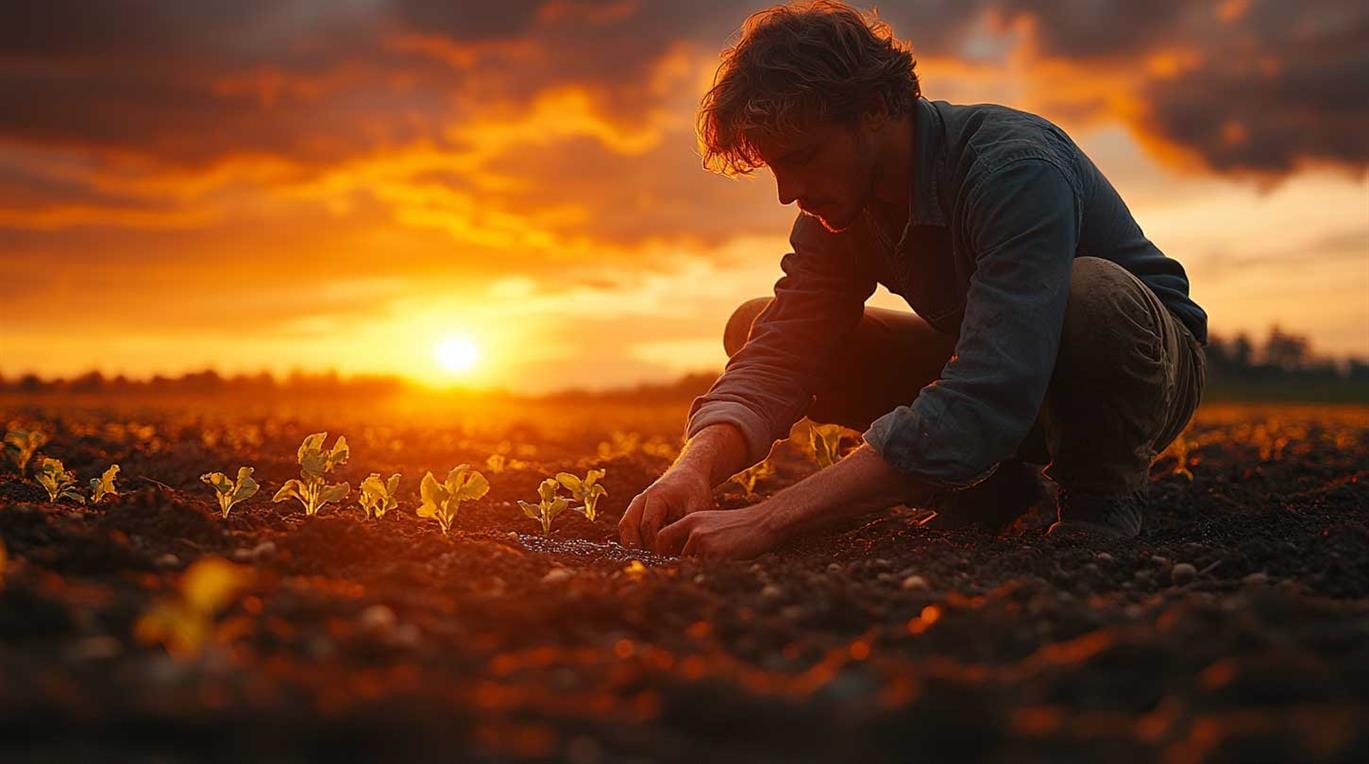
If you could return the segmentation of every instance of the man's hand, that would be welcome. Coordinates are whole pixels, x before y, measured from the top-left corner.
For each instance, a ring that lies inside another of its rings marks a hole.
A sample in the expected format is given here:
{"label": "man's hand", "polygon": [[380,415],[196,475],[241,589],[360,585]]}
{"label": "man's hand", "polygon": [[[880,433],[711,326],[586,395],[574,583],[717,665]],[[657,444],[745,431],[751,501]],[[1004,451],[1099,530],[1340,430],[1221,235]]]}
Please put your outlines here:
{"label": "man's hand", "polygon": [[661,528],[693,513],[716,509],[709,476],[678,465],[668,470],[632,500],[618,524],[621,542],[626,546],[634,546],[645,549],[656,549]]}
{"label": "man's hand", "polygon": [[770,550],[782,539],[767,526],[765,503],[739,509],[703,511],[687,515],[662,529],[657,537],[656,551],[661,554],[690,555],[710,560],[725,559],[749,559]]}
{"label": "man's hand", "polygon": [[910,501],[921,505],[934,495],[933,487],[901,474],[889,465],[866,443],[840,461],[773,495],[761,503],[740,509],[723,511],[701,511],[688,514],[664,528],[656,535],[654,548],[661,553],[692,555],[713,559],[745,559],[759,555],[797,534],[810,532],[856,516]]}
{"label": "man's hand", "polygon": [[651,485],[632,500],[619,523],[620,540],[626,546],[654,549],[661,528],[691,513],[716,509],[713,488],[745,465],[746,449],[744,434],[735,424],[720,422],[705,427],[684,445],[675,463]]}

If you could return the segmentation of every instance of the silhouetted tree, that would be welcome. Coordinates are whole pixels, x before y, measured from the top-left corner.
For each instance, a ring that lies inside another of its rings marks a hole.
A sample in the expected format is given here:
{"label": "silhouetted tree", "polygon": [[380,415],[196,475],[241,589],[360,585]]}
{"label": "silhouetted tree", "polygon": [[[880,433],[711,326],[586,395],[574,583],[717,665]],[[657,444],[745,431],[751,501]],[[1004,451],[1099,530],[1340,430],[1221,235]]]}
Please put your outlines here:
{"label": "silhouetted tree", "polygon": [[1300,370],[1307,365],[1310,343],[1307,337],[1284,332],[1276,323],[1271,328],[1263,350],[1264,363],[1287,372]]}

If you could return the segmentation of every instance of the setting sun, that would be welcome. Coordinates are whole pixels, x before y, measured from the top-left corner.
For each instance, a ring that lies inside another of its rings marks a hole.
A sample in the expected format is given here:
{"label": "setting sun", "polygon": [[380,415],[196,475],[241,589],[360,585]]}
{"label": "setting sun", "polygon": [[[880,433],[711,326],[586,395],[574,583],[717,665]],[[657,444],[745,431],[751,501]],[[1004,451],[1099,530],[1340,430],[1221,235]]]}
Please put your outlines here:
{"label": "setting sun", "polygon": [[434,354],[439,365],[445,370],[454,374],[460,374],[468,372],[476,365],[480,357],[479,349],[469,337],[459,336],[445,338],[435,346]]}

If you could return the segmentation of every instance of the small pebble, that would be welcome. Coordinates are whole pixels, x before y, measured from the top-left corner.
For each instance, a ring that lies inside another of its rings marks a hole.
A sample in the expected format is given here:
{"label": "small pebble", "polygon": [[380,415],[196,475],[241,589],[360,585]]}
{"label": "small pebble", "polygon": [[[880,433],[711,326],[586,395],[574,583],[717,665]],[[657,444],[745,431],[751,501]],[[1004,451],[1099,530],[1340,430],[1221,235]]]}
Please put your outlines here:
{"label": "small pebble", "polygon": [[1170,565],[1170,560],[1164,556],[1155,555],[1150,558],[1152,563],[1162,567],[1166,567]]}
{"label": "small pebble", "polygon": [[903,590],[925,590],[929,588],[929,584],[925,578],[919,575],[911,575],[903,579],[901,586]]}
{"label": "small pebble", "polygon": [[387,632],[394,628],[397,623],[397,617],[393,610],[384,604],[376,604],[362,610],[357,619],[358,623],[363,630],[372,633],[382,633]]}
{"label": "small pebble", "polygon": [[590,737],[581,735],[571,739],[565,748],[565,759],[573,764],[596,764],[604,760],[603,750],[599,743]]}
{"label": "small pebble", "polygon": [[555,567],[546,573],[542,579],[542,583],[549,584],[557,584],[562,583],[568,580],[572,577],[572,573],[569,569],[562,567]]}
{"label": "small pebble", "polygon": [[842,571],[842,566],[838,563],[834,562],[827,565],[827,571],[830,573],[836,573]]}
{"label": "small pebble", "polygon": [[252,549],[252,553],[255,558],[259,558],[276,553],[276,545],[270,541],[266,541],[257,545]]}
{"label": "small pebble", "polygon": [[174,568],[180,566],[180,559],[174,554],[167,553],[159,556],[154,561],[157,566],[161,568]]}
{"label": "small pebble", "polygon": [[520,538],[518,533],[515,531],[510,531],[505,535],[509,540],[515,542],[519,542]]}
{"label": "small pebble", "polygon": [[1186,563],[1178,563],[1173,566],[1170,572],[1171,582],[1177,586],[1182,586],[1191,582],[1196,578],[1197,572],[1196,568],[1192,564]]}
{"label": "small pebble", "polygon": [[108,659],[116,657],[122,653],[123,649],[122,643],[116,638],[108,636],[97,636],[80,639],[70,647],[70,657],[74,660],[93,660]]}
{"label": "small pebble", "polygon": [[336,647],[332,640],[325,636],[320,635],[306,641],[304,647],[306,653],[312,658],[319,661],[326,661],[332,658],[337,652]]}
{"label": "small pebble", "polygon": [[1095,559],[1099,561],[1106,562],[1111,562],[1115,559],[1110,553],[1106,552],[1100,552],[1095,555]]}
{"label": "small pebble", "polygon": [[412,623],[404,623],[396,627],[393,632],[390,639],[390,643],[397,647],[408,648],[412,649],[418,647],[421,641],[421,634],[417,626]]}
{"label": "small pebble", "polygon": [[1269,580],[1267,573],[1263,572],[1255,572],[1245,576],[1242,580],[1245,585],[1252,586],[1258,586],[1267,584]]}
{"label": "small pebble", "polygon": [[762,597],[773,599],[781,597],[783,593],[780,587],[773,584],[769,584],[762,589],[760,593]]}
{"label": "small pebble", "polygon": [[884,583],[892,582],[897,578],[894,574],[885,572],[880,572],[876,577],[879,582]]}
{"label": "small pebble", "polygon": [[231,556],[236,562],[249,562],[253,560],[254,556],[252,550],[244,548],[234,549]]}
{"label": "small pebble", "polygon": [[695,575],[692,580],[694,584],[698,585],[705,583],[706,579],[704,574],[700,573]]}

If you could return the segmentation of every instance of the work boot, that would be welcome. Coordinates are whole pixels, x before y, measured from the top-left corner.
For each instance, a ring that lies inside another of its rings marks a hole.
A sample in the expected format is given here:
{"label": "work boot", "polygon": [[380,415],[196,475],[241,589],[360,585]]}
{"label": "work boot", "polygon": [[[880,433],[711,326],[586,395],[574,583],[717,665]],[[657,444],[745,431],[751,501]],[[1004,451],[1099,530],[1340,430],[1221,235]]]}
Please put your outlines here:
{"label": "work boot", "polygon": [[1047,531],[1048,535],[1059,537],[1102,537],[1116,539],[1127,539],[1136,537],[1142,529],[1148,489],[1144,488],[1134,491],[1115,494],[1094,494],[1072,491],[1062,486],[1058,490],[1057,507],[1057,521]]}
{"label": "work boot", "polygon": [[937,513],[921,523],[925,527],[946,530],[976,527],[996,533],[1010,525],[1045,495],[1040,476],[1039,468],[1016,459],[1002,461],[994,473],[980,483],[962,490],[938,492],[928,507]]}

